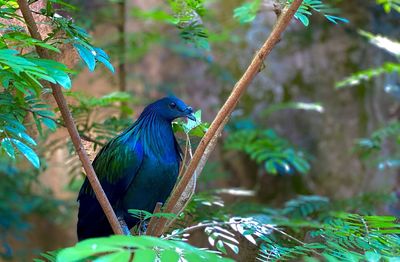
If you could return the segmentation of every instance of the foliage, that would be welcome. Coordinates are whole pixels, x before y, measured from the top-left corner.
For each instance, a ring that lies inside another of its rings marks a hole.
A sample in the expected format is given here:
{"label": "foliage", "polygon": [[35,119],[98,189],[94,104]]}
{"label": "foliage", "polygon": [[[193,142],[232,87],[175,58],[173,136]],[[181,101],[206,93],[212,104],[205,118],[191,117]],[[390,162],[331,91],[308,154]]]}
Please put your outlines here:
{"label": "foliage", "polygon": [[[266,207],[262,208],[256,207],[257,213],[242,213],[242,217],[231,217],[227,214],[235,211],[226,206],[222,209],[210,208],[203,221],[193,226],[174,230],[165,238],[182,239],[181,237],[188,238],[192,231],[202,229],[207,236],[210,245],[223,253],[227,253],[227,248],[231,249],[236,254],[240,252],[239,235],[259,248],[258,261],[279,261],[317,258],[332,261],[378,261],[370,259],[375,256],[384,261],[394,261],[399,256],[400,226],[395,217],[351,213],[349,207],[354,205],[358,210],[362,210],[364,205],[369,205],[366,201],[368,197],[359,197],[342,202],[332,201],[325,197],[312,195],[310,196],[303,196],[287,201],[281,209]],[[195,212],[190,203],[184,217],[191,217],[189,212]],[[241,203],[240,207],[246,207],[249,203]],[[375,208],[377,199],[372,197]],[[193,200],[198,203],[196,195]],[[221,216],[222,211],[225,215]]]}
{"label": "foliage", "polygon": [[50,110],[49,106],[39,99],[35,98],[35,96],[20,94],[17,97],[12,95],[8,89],[0,93],[0,104],[2,108],[2,112],[0,114],[0,127],[1,151],[0,156],[4,156],[4,152],[13,160],[17,159],[16,149],[23,155],[38,169],[40,165],[40,160],[36,153],[32,150],[31,146],[36,146],[37,144],[35,140],[30,136],[27,128],[24,123],[24,119],[29,115],[33,117],[34,123],[38,131],[42,133],[42,124],[53,130],[56,128],[54,121],[47,119],[55,114]]}
{"label": "foliage", "polygon": [[[363,80],[369,80],[375,77],[379,76],[383,74],[400,74],[400,63],[386,62],[381,66],[376,68],[359,71],[352,75],[335,84],[336,88],[340,88],[348,86],[354,86],[359,84]],[[369,39],[370,43],[377,47],[382,49],[393,55],[398,59],[400,56],[400,43],[379,35],[374,35],[370,33],[361,30],[359,33]]]}
{"label": "foliage", "polygon": [[384,159],[379,161],[378,166],[379,169],[391,168],[395,168],[400,166],[400,154],[399,150],[400,138],[400,122],[394,121],[390,122],[380,129],[373,132],[369,138],[365,138],[359,139],[356,143],[356,150],[360,153],[363,158],[368,158],[382,150],[383,145],[389,141],[394,145],[396,145],[394,155],[393,153],[392,159]]}
{"label": "foliage", "polygon": [[[129,116],[133,111],[125,105],[120,107],[120,105],[129,101],[135,101],[129,93],[123,92],[112,92],[100,97],[91,97],[80,92],[67,92],[64,94],[70,98],[69,107],[76,123],[77,128],[82,138],[90,143],[88,149],[95,151],[102,146],[113,137],[132,124],[132,120]],[[81,164],[75,152],[72,142],[68,141],[67,146],[69,154],[66,158],[68,164],[68,168],[67,172],[71,178],[67,189],[74,191],[78,190],[83,178]],[[60,148],[65,148],[65,138],[60,138],[49,141],[47,148],[50,153],[54,152]],[[95,117],[107,110],[108,116],[99,121],[94,121]],[[126,113],[126,117],[119,117],[116,115],[121,115]],[[62,124],[62,120],[58,120],[58,124]]]}
{"label": "foliage", "polygon": [[400,13],[400,0],[376,0],[376,3],[382,5],[386,13],[390,13],[392,9]]}
{"label": "foliage", "polygon": [[[241,252],[241,245],[244,240],[258,247],[258,259],[262,261],[293,260],[361,261],[396,260],[399,256],[399,226],[394,217],[374,216],[375,198],[359,198],[345,202],[332,201],[322,196],[300,196],[285,203],[281,209],[259,204],[240,203],[242,212],[229,205],[225,205],[219,195],[200,194],[196,196],[180,216],[179,226],[160,239],[144,236],[115,236],[84,241],[73,247],[43,254],[42,260],[51,261],[130,261],[179,261],[222,261],[220,254],[234,255]],[[33,50],[37,45],[51,52],[60,52],[59,44],[71,44],[89,70],[93,71],[98,63],[104,64],[110,71],[114,71],[105,52],[91,44],[91,40],[86,31],[72,20],[59,15],[67,7],[73,10],[74,6],[59,0],[50,0],[41,14],[49,18],[55,30],[43,41],[34,40],[19,26],[0,25],[3,32],[0,43],[0,78],[3,88],[0,93],[0,159],[7,163],[2,167],[0,190],[2,194],[0,227],[2,237],[27,226],[24,217],[34,211],[48,211],[43,206],[52,202],[42,194],[30,191],[31,183],[45,166],[45,157],[32,151],[40,139],[45,139],[48,131],[64,124],[45,101],[41,100],[41,95],[49,93],[45,82],[58,83],[67,90],[71,88],[70,75],[75,72],[54,61],[39,59]],[[219,78],[225,81],[232,78],[205,54],[210,51],[212,41],[221,43],[220,47],[225,48],[228,41],[237,41],[238,37],[214,25],[215,34],[204,25],[209,21],[203,0],[168,1],[167,5],[149,11],[134,9],[134,15],[144,21],[161,22],[173,26],[184,45],[173,37],[165,36],[165,28],[134,33],[129,38],[134,59],[141,59],[149,50],[151,45],[160,43],[186,58],[203,59]],[[126,104],[136,98],[124,92],[114,92],[101,97],[94,97],[68,91],[70,105],[80,133],[92,142],[95,149],[132,123],[132,119],[116,116],[133,114]],[[308,157],[272,130],[253,129],[229,132],[225,144],[226,149],[244,152],[271,174],[282,174],[307,173],[310,168]],[[306,1],[296,14],[296,18],[307,27],[312,12],[320,13],[332,23],[348,22],[343,18],[336,16],[336,11],[322,1]],[[377,151],[387,139],[396,137],[398,129],[395,123],[372,134],[370,138],[360,141],[361,150]],[[175,131],[183,131],[186,135],[202,137],[209,126],[201,121],[201,111],[196,111],[196,121],[179,121],[173,124]],[[235,9],[234,16],[241,24],[253,21],[262,7],[260,0],[252,0]],[[299,109],[323,112],[322,105],[311,103],[290,102],[276,105],[263,112],[267,114],[284,109]],[[203,230],[211,246],[218,254],[187,244],[186,239],[195,230]],[[9,163],[9,159],[16,159],[20,153],[41,170],[17,172],[13,169],[16,161]],[[15,1],[1,1],[0,17],[7,19],[15,18],[20,20]],[[381,74],[399,71],[397,63],[385,63],[379,72],[360,72],[351,82]],[[137,210],[131,210],[133,214],[144,220],[154,217],[173,218],[170,214],[159,213],[152,214]],[[379,1],[387,11],[398,8],[395,1]],[[65,140],[59,140],[55,145],[42,147],[50,154],[57,146],[65,146]],[[69,165],[80,173],[82,169],[76,160]],[[106,111],[110,116],[97,121],[97,115]],[[39,130],[39,136],[30,133],[33,128]],[[3,245],[8,254],[6,239]],[[70,155],[65,161],[73,161]],[[397,49],[386,49],[391,53]],[[281,1],[287,4],[292,1]]]}
{"label": "foliage", "polygon": [[242,130],[231,133],[224,143],[224,147],[229,150],[237,150],[246,153],[252,159],[258,163],[263,165],[268,174],[278,175],[293,174],[297,173],[305,174],[309,171],[310,166],[303,152],[295,149],[287,140],[278,136],[272,129],[262,130],[254,129],[256,130]]}
{"label": "foliage", "polygon": [[[320,0],[304,0],[300,7],[295,14],[295,18],[299,20],[304,26],[309,26],[309,18],[312,14],[312,11],[319,13],[325,17],[329,21],[335,24],[342,23],[346,23],[350,22],[346,19],[335,15],[334,14],[338,13],[338,10],[334,8]],[[253,1],[245,3],[239,7],[235,8],[234,13],[234,17],[242,24],[251,22],[255,19],[257,14],[260,10],[261,6],[261,0],[253,0]],[[288,5],[291,4],[294,0],[289,0],[285,3]]]}
{"label": "foliage", "polygon": [[185,122],[181,120],[176,120],[178,121],[173,122],[173,128],[174,132],[183,132],[188,135],[193,136],[199,137],[203,137],[205,133],[208,129],[209,124],[205,122],[202,122],[201,117],[201,110],[197,110],[193,115],[195,116],[196,120],[196,121],[189,119]]}
{"label": "foliage", "polygon": [[[13,251],[7,242],[15,239],[19,241],[24,239],[25,230],[31,226],[27,221],[27,215],[37,213],[46,214],[50,217],[55,216],[55,209],[60,207],[61,201],[54,200],[49,191],[38,182],[38,174],[46,169],[46,159],[44,155],[34,151],[39,143],[46,139],[49,131],[55,131],[58,124],[62,124],[47,100],[50,94],[49,83],[58,84],[66,90],[71,90],[71,74],[75,73],[65,65],[54,60],[43,59],[39,57],[36,48],[45,49],[49,54],[60,53],[60,45],[72,42],[89,69],[94,69],[94,60],[104,63],[112,72],[113,68],[104,51],[92,45],[88,34],[81,28],[74,24],[72,20],[66,19],[55,13],[54,4],[70,6],[59,0],[47,1],[47,8],[36,15],[47,17],[48,25],[53,26],[54,30],[42,41],[32,38],[21,24],[24,20],[18,11],[18,5],[16,1],[0,1],[0,31],[0,84],[0,167],[1,215],[0,227],[2,247],[2,255],[11,256]],[[24,156],[35,169],[20,162],[20,156]],[[52,222],[61,220],[57,217]],[[40,151],[44,151],[43,147],[39,147]]]}
{"label": "foliage", "polygon": [[[132,123],[132,120],[128,118],[118,118],[112,115],[101,122],[91,120],[93,116],[107,109],[111,111],[113,109],[120,114],[132,114],[132,110],[126,106],[119,106],[122,104],[133,100],[132,96],[128,93],[124,92],[112,92],[101,97],[91,97],[79,92],[71,92],[65,94],[74,99],[72,103],[70,103],[70,108],[73,116],[77,123],[78,130],[84,134],[92,134],[94,140],[100,142],[106,142],[123,130],[130,124]],[[94,145],[96,150],[96,142]]]}
{"label": "foliage", "polygon": [[[327,20],[335,24],[337,24],[340,22],[344,23],[348,23],[349,21],[345,18],[340,17],[333,15],[339,12],[338,11],[338,10],[333,8],[328,4],[324,3],[320,0],[304,0],[302,4],[298,10],[295,15],[295,18],[302,22],[304,26],[308,26],[309,24],[309,19],[308,17],[312,15],[311,11],[314,11],[319,13],[324,16]],[[288,0],[289,3],[293,2],[293,0]]]}
{"label": "foliage", "polygon": [[238,20],[241,24],[249,23],[253,21],[255,19],[260,7],[261,1],[262,0],[259,0],[255,1],[247,2],[242,5],[241,6],[234,9],[234,15],[233,13],[234,18]]}
{"label": "foliage", "polygon": [[[56,61],[37,58],[33,51],[23,53],[19,52],[14,48],[24,48],[28,50],[36,46],[59,53],[57,46],[60,42],[65,43],[73,43],[83,59],[92,71],[95,65],[95,60],[102,62],[112,70],[114,69],[108,61],[108,57],[103,50],[92,46],[89,42],[89,37],[83,29],[77,26],[70,20],[55,15],[51,10],[52,3],[58,3],[62,1],[49,1],[47,10],[43,11],[43,15],[48,15],[56,29],[43,41],[31,38],[21,27],[0,23],[0,27],[6,32],[0,36],[0,65],[2,69],[0,76],[0,81],[3,87],[0,91],[0,98],[2,109],[0,116],[0,127],[1,155],[5,153],[12,159],[16,159],[15,149],[22,153],[37,169],[40,164],[39,158],[30,146],[36,146],[36,142],[27,132],[25,120],[29,113],[33,116],[34,122],[40,134],[42,133],[42,123],[52,130],[57,129],[52,119],[55,115],[47,104],[41,100],[40,95],[47,92],[42,81],[59,84],[66,89],[71,89],[71,82],[69,74],[73,72],[62,64]],[[16,1],[10,1],[5,4],[3,0],[1,7],[2,17],[9,20],[14,19],[22,20],[16,13]],[[63,32],[65,36],[61,38],[59,32]]]}
{"label": "foliage", "polygon": [[163,22],[167,24],[173,24],[180,31],[179,35],[186,43],[190,43],[200,49],[209,50],[210,48],[208,41],[208,34],[202,22],[202,18],[205,14],[205,9],[203,4],[204,0],[192,0],[186,1],[180,0],[178,1],[168,1],[168,10],[163,10],[164,8],[159,8],[148,11],[140,10],[139,8],[135,8],[133,12],[135,16],[144,20],[150,20],[159,22]]}
{"label": "foliage", "polygon": [[48,41],[59,35],[59,31],[65,34],[65,38],[57,39],[57,41],[62,41],[62,43],[67,44],[71,43],[78,53],[81,58],[85,63],[90,71],[94,71],[97,62],[104,64],[112,73],[115,70],[109,60],[110,59],[106,52],[100,48],[93,46],[90,42],[90,37],[88,33],[82,28],[74,24],[72,20],[65,18],[50,11],[45,10],[44,15],[51,17],[54,28],[53,32],[49,35],[46,41]]}
{"label": "foliage", "polygon": [[[394,146],[390,156],[387,156],[382,159],[378,158],[377,168],[381,170],[388,168],[396,168],[400,166],[400,123],[397,119],[386,124],[381,128],[373,132],[369,138],[361,138],[356,143],[356,151],[360,154],[362,158],[367,159],[372,156],[376,156],[381,151],[384,144],[390,141]],[[400,63],[387,62],[377,68],[364,70],[357,72],[336,84],[336,88],[359,85],[362,80],[368,80],[383,75],[388,75],[393,74],[400,75]],[[371,44],[385,51],[399,59],[400,57],[400,43],[383,36],[373,34],[363,31],[359,31],[360,34],[368,39]],[[400,101],[400,94],[398,86],[387,86],[383,89],[398,101]]]}
{"label": "foliage", "polygon": [[377,68],[368,69],[360,71],[357,72],[343,80],[337,83],[336,84],[336,88],[342,88],[346,87],[359,85],[362,81],[366,81],[370,80],[375,77],[385,74],[389,74],[394,73],[400,74],[400,64],[388,62]]}
{"label": "foliage", "polygon": [[70,262],[77,261],[83,261],[88,259],[96,261],[129,261],[133,257],[133,261],[179,261],[184,258],[187,261],[232,261],[229,259],[223,258],[214,253],[194,247],[182,241],[166,240],[148,236],[112,236],[107,238],[98,238],[85,240],[78,243],[73,247],[64,249],[52,255],[47,254],[48,260],[38,259],[34,261],[66,261]]}

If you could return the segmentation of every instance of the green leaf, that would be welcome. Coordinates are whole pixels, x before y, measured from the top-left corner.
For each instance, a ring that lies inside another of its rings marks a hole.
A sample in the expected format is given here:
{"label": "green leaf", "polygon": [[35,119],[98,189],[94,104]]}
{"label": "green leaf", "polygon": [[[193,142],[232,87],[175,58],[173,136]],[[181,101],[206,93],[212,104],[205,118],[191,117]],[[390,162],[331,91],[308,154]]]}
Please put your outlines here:
{"label": "green leaf", "polygon": [[278,172],[275,166],[275,165],[274,161],[268,160],[270,161],[266,161],[265,164],[265,168],[268,173],[276,175]]}
{"label": "green leaf", "polygon": [[365,259],[369,262],[379,262],[382,256],[379,254],[375,252],[370,251],[366,251],[368,252],[365,252]]}
{"label": "green leaf", "polygon": [[256,17],[257,13],[259,10],[261,1],[259,0],[253,0],[255,1],[245,3],[242,5],[234,9],[234,13],[233,17],[237,20],[242,24],[249,23],[253,21]]}
{"label": "green leaf", "polygon": [[31,138],[28,134],[22,131],[21,131],[9,126],[6,126],[5,128],[6,130],[11,132],[12,133],[16,136],[23,139],[27,142],[31,144],[32,145],[36,146],[37,144],[35,140]]}
{"label": "green leaf", "polygon": [[56,82],[57,83],[66,89],[70,89],[72,85],[71,80],[68,74],[70,71],[65,65],[52,60],[41,59],[33,58],[28,59],[33,62],[37,65],[43,68],[49,76],[53,78]]}
{"label": "green leaf", "polygon": [[224,247],[224,242],[220,240],[219,239],[216,243],[216,248],[224,254],[228,254],[227,253],[225,246]]}
{"label": "green leaf", "polygon": [[95,52],[93,49],[93,52],[82,45],[80,44],[75,43],[73,46],[75,47],[83,61],[85,62],[87,66],[90,71],[94,71],[96,64],[95,56]]}
{"label": "green leaf", "polygon": [[295,16],[295,18],[299,20],[303,25],[307,27],[309,24],[309,20],[307,16],[303,14],[300,13],[296,13]]}
{"label": "green leaf", "polygon": [[55,113],[51,111],[47,110],[36,110],[38,111],[33,111],[40,116],[45,117],[54,117],[55,115]]}
{"label": "green leaf", "polygon": [[176,251],[170,250],[166,250],[162,252],[160,258],[161,258],[161,262],[178,262],[180,258],[180,256]]}
{"label": "green leaf", "polygon": [[327,19],[328,20],[333,23],[336,24],[338,24],[338,22],[347,23],[349,23],[349,20],[345,18],[329,15],[324,15]]}
{"label": "green leaf", "polygon": [[70,79],[69,75],[61,71],[57,71],[59,70],[51,72],[51,74],[58,84],[62,86],[63,87],[68,90],[71,89],[72,85],[71,79]]}
{"label": "green leaf", "polygon": [[77,246],[64,249],[60,251],[57,255],[57,262],[77,262],[86,259],[95,255],[98,254],[109,252],[115,252],[122,251],[122,249],[120,248],[109,246],[103,246],[99,244],[93,244],[93,245],[89,247],[82,245],[81,246],[78,242]]}
{"label": "green leaf", "polygon": [[39,168],[40,166],[40,162],[39,158],[35,152],[29,147],[20,141],[16,139],[11,138],[11,140],[23,155],[31,162],[34,167]]}
{"label": "green leaf", "polygon": [[11,143],[9,138],[4,138],[2,141],[1,145],[2,147],[6,152],[12,159],[15,159],[15,152],[13,147]]}
{"label": "green leaf", "polygon": [[130,261],[131,254],[130,251],[126,250],[124,250],[122,251],[113,253],[102,256],[93,260],[93,262],[126,262]]}
{"label": "green leaf", "polygon": [[115,73],[115,70],[112,64],[110,63],[109,58],[109,57],[104,50],[100,49],[102,48],[93,47],[93,48],[96,53],[96,57],[95,57],[98,61],[102,63],[113,73]]}
{"label": "green leaf", "polygon": [[57,125],[55,121],[51,119],[47,118],[41,118],[40,122],[41,120],[45,126],[46,125],[50,130],[55,131],[57,129]]}
{"label": "green leaf", "polygon": [[104,66],[105,66],[113,73],[115,73],[115,70],[112,64],[105,58],[101,56],[96,56],[96,59],[100,62],[104,64]]}
{"label": "green leaf", "polygon": [[359,85],[362,81],[367,81],[373,78],[386,73],[390,74],[391,73],[395,73],[400,74],[400,64],[392,63],[389,62],[384,64],[380,67],[364,70],[357,72],[341,81],[335,84],[335,88],[343,88],[343,87]]}
{"label": "green leaf", "polygon": [[148,249],[139,249],[135,251],[134,260],[132,261],[137,262],[152,261],[156,261],[156,254],[154,250]]}

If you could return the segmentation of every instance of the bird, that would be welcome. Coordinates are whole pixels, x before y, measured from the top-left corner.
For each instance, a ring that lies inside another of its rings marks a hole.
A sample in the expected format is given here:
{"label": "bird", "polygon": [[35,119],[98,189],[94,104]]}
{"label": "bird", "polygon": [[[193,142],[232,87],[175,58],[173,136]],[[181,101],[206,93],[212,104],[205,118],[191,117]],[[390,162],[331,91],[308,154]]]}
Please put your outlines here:
{"label": "bird", "polygon": [[[169,196],[177,180],[182,156],[182,151],[174,135],[172,127],[172,120],[183,117],[196,121],[192,107],[188,106],[177,97],[169,96],[160,99],[148,105],[133,124],[121,133],[106,143],[96,156],[92,164],[101,185],[118,218],[123,218],[129,230],[140,223],[139,219],[132,216],[127,210],[136,209],[152,212],[158,202],[164,203]],[[86,178],[79,192],[78,199],[79,205],[77,229],[78,241],[90,238],[108,236],[114,233],[99,203],[87,178]]]}

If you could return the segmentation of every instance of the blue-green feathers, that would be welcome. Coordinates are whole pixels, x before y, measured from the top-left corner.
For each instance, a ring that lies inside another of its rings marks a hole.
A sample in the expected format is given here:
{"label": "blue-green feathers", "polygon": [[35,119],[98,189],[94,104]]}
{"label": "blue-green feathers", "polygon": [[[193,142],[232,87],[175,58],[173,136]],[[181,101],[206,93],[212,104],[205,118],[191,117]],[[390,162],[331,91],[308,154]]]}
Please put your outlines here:
{"label": "blue-green feathers", "polygon": [[[93,166],[104,190],[117,215],[124,218],[130,228],[139,222],[128,214],[127,209],[140,209],[152,212],[157,202],[165,202],[171,191],[177,179],[180,161],[180,149],[172,132],[171,121],[179,117],[192,117],[192,110],[176,97],[168,97],[159,100],[146,107],[136,122],[130,127],[105,145],[98,154],[93,162]],[[86,179],[79,193],[78,235],[79,241],[86,238],[110,235],[112,231],[94,195],[88,180]]]}

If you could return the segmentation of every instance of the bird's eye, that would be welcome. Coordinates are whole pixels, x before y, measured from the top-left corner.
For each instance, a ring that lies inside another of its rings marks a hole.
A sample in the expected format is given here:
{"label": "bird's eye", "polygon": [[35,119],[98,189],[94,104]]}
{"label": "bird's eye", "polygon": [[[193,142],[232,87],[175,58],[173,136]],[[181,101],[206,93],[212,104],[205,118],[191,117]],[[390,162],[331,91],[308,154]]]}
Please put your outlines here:
{"label": "bird's eye", "polygon": [[169,106],[171,106],[169,107],[173,109],[176,108],[176,104],[173,102],[172,103],[171,102]]}

